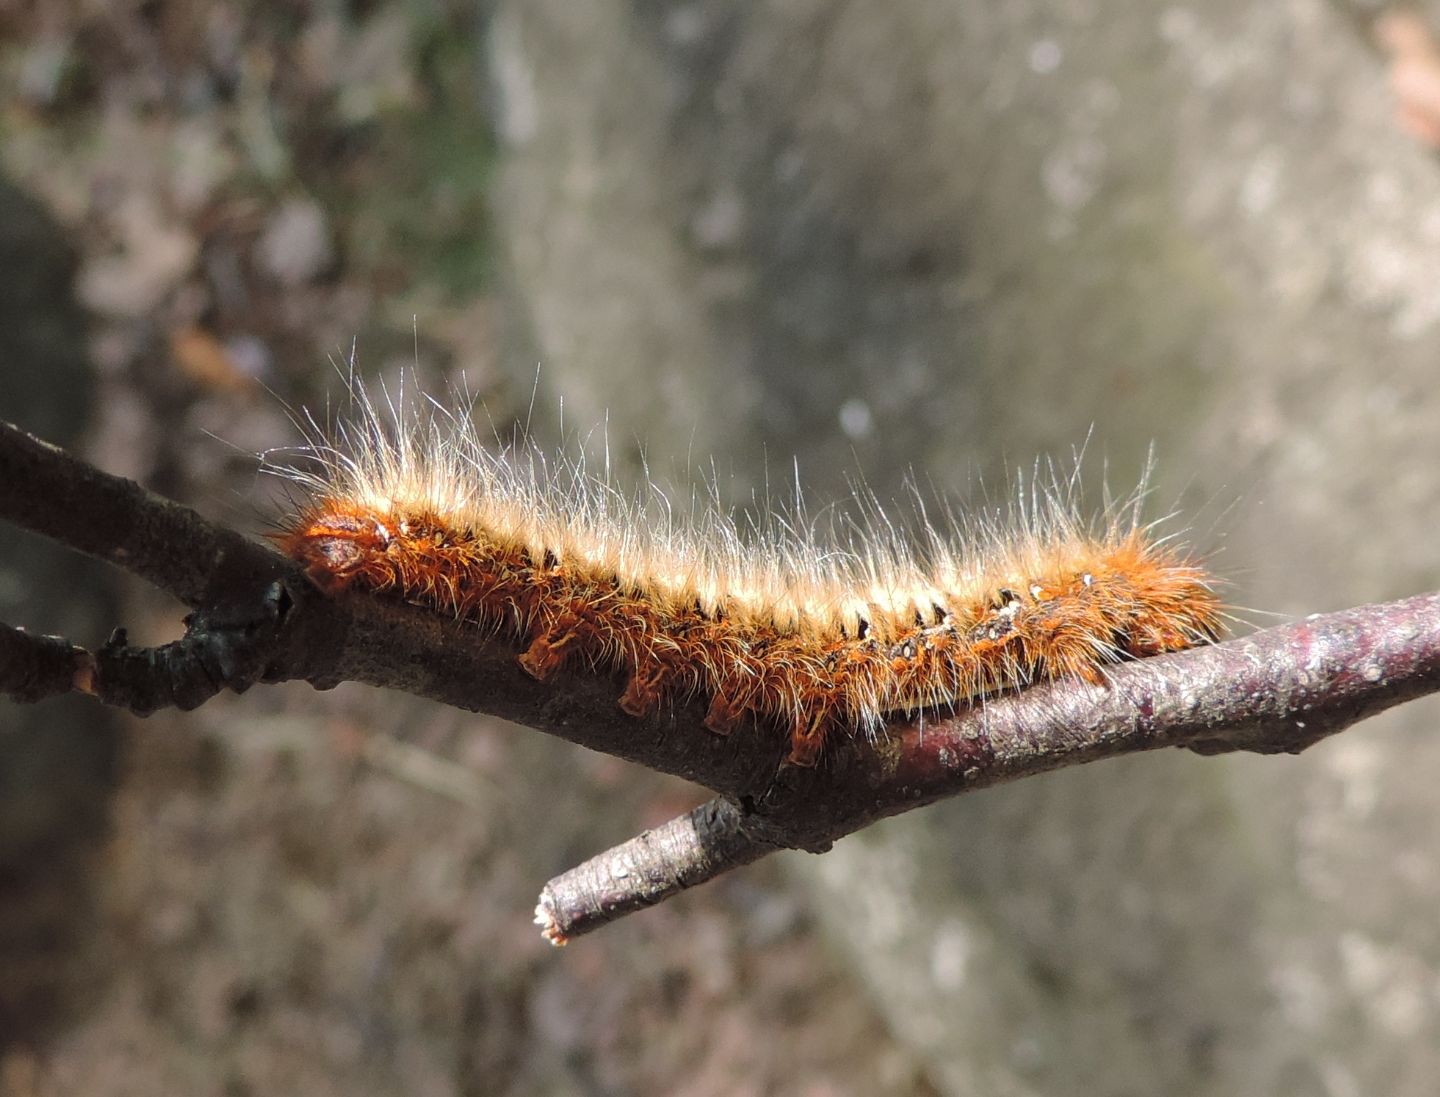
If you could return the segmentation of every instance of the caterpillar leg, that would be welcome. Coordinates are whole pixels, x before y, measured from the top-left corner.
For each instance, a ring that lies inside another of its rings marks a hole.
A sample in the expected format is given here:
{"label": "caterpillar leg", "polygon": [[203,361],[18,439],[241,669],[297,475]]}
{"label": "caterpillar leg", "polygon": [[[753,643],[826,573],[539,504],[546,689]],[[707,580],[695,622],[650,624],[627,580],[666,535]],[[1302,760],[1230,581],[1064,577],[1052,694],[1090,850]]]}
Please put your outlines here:
{"label": "caterpillar leg", "polygon": [[829,722],[827,715],[824,712],[798,716],[791,729],[791,747],[786,759],[787,764],[809,768],[816,765],[824,746]]}
{"label": "caterpillar leg", "polygon": [[540,636],[535,638],[525,652],[518,657],[518,662],[524,671],[539,681],[546,681],[561,664],[569,653],[566,649],[580,636],[581,619],[568,613],[556,619]]}
{"label": "caterpillar leg", "polygon": [[745,714],[745,705],[734,698],[719,693],[713,697],[704,721],[704,726],[716,735],[727,736],[738,726]]}
{"label": "caterpillar leg", "polygon": [[629,715],[637,717],[647,716],[658,708],[664,693],[664,684],[669,675],[668,670],[659,661],[652,661],[635,668],[619,701],[619,707]]}

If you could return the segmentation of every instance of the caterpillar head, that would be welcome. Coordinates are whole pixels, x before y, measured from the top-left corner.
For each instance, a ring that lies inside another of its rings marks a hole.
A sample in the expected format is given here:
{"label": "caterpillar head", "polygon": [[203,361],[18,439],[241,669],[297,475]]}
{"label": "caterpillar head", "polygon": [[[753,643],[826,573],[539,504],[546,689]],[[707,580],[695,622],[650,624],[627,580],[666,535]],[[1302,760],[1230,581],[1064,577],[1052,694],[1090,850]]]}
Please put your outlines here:
{"label": "caterpillar head", "polygon": [[279,550],[303,566],[310,580],[327,593],[336,593],[347,588],[380,563],[394,536],[386,522],[372,512],[322,503],[296,518],[291,526],[272,537]]}

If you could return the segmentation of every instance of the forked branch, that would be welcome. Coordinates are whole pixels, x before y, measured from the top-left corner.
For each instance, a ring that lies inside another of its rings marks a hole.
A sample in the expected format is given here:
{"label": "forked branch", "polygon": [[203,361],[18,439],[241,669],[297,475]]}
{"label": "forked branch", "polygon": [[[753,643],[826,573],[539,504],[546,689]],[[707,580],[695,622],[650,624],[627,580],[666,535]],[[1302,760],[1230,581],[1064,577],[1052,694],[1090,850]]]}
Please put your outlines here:
{"label": "forked branch", "polygon": [[513,647],[435,613],[365,594],[325,597],[273,550],[0,423],[0,517],[138,573],[192,608],[184,638],[155,650],[130,648],[119,631],[98,650],[0,625],[0,692],[25,701],[77,690],[142,713],[169,706],[192,708],[222,689],[299,679],[323,689],[348,680],[397,689],[507,719],[705,785],[718,798],[549,882],[536,917],[550,940],[560,943],[781,848],[826,849],[834,840],[878,820],[958,793],[1113,755],[1173,746],[1208,754],[1237,750],[1294,754],[1376,712],[1440,688],[1440,593],[1319,616],[1217,645],[1114,667],[1105,685],[1068,681],[1040,685],[942,714],[896,720],[876,742],[843,743],[811,770],[782,765],[785,737],[752,725],[723,738],[702,729],[704,711],[693,703],[646,722],[627,716],[615,704],[621,685],[606,676],[567,675],[543,685],[519,671]]}

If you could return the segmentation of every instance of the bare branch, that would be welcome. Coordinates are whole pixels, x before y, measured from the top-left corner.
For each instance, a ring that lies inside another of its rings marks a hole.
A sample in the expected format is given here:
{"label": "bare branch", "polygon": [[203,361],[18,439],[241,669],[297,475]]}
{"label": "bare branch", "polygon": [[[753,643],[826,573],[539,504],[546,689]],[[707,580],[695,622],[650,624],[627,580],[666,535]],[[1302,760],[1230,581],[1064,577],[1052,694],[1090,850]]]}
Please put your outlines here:
{"label": "bare branch", "polygon": [[542,685],[519,670],[513,647],[433,612],[365,594],[324,597],[286,559],[264,546],[0,424],[0,515],[136,572],[195,608],[183,639],[156,649],[129,649],[121,631],[94,653],[61,640],[0,629],[0,691],[26,701],[74,689],[143,713],[168,705],[191,708],[223,688],[242,690],[258,681],[307,680],[320,689],[348,680],[406,691],[473,711],[489,713],[705,785],[720,797],[551,881],[538,908],[547,936],[558,943],[783,847],[824,851],[835,839],[878,820],[962,792],[1109,756],[1176,745],[1207,754],[1235,750],[1293,754],[1375,712],[1440,688],[1440,594],[1316,617],[1218,645],[1115,667],[1104,686],[1070,680],[1042,685],[949,712],[896,720],[878,741],[841,743],[813,770],[781,765],[786,736],[753,724],[723,738],[704,730],[700,704],[679,704],[662,717],[638,721],[617,708],[622,683],[602,675],[563,675]]}
{"label": "bare branch", "polygon": [[650,829],[552,880],[541,893],[535,919],[547,940],[562,947],[570,938],[591,931],[622,916],[655,905],[687,889],[759,859],[777,847],[753,836],[746,828],[746,813],[731,800],[715,798],[658,828]]}
{"label": "bare branch", "polygon": [[281,558],[237,532],[209,522],[190,509],[157,496],[129,480],[107,474],[9,424],[0,421],[0,517],[138,575],[192,607],[214,603],[216,587],[234,588],[260,575],[277,578],[275,563]]}
{"label": "bare branch", "polygon": [[19,702],[32,703],[49,697],[84,688],[79,679],[90,662],[89,654],[82,649],[58,637],[35,635],[0,622],[0,691]]}
{"label": "bare branch", "polygon": [[817,770],[781,769],[769,793],[742,813],[719,799],[552,880],[542,893],[536,915],[548,939],[558,944],[783,847],[823,851],[836,839],[884,818],[957,794],[1100,758],[1179,746],[1207,755],[1242,750],[1268,754],[1296,753],[1382,710],[1440,689],[1440,593],[1310,618],[1213,646],[1118,666],[1103,687],[1072,681],[1049,683],[974,705],[946,718],[895,722],[874,749],[848,751]]}

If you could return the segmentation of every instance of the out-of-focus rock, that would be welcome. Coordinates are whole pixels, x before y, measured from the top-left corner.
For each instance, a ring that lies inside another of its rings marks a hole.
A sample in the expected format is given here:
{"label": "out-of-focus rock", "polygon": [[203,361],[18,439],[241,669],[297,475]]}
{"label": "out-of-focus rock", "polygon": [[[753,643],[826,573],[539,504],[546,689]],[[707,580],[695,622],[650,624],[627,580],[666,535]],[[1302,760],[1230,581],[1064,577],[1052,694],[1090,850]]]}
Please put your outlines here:
{"label": "out-of-focus rock", "polygon": [[[1440,174],[1393,126],[1381,70],[1348,23],[1320,0],[1193,5],[957,4],[918,0],[878,6],[712,0],[636,3],[501,2],[490,42],[505,157],[496,192],[506,291],[530,320],[510,361],[542,364],[541,386],[564,397],[567,423],[608,421],[610,440],[646,439],[652,474],[715,455],[743,486],[798,453],[802,477],[825,495],[858,463],[883,496],[911,466],[953,488],[977,471],[1003,485],[1011,464],[1088,443],[1122,490],[1138,477],[1151,441],[1160,445],[1156,511],[1182,503],[1240,604],[1294,614],[1433,588],[1440,576],[1431,520],[1440,509]],[[892,821],[793,867],[900,1035],[922,1049],[948,1093],[1430,1093],[1440,1066],[1440,881],[1433,702],[1410,705],[1300,759],[1145,757],[1023,782]]]}

